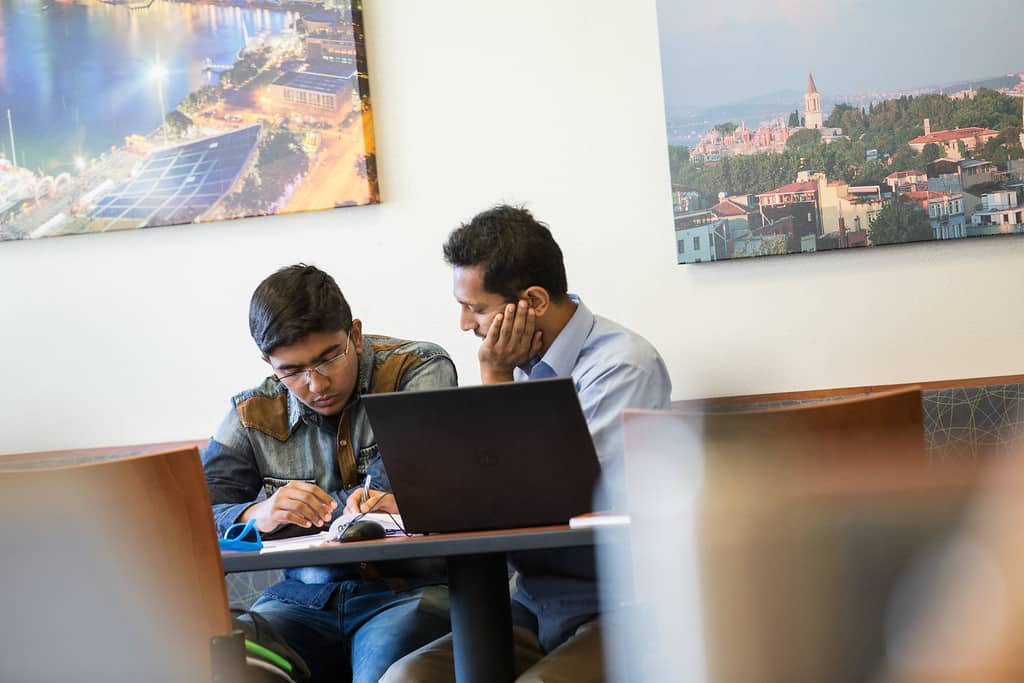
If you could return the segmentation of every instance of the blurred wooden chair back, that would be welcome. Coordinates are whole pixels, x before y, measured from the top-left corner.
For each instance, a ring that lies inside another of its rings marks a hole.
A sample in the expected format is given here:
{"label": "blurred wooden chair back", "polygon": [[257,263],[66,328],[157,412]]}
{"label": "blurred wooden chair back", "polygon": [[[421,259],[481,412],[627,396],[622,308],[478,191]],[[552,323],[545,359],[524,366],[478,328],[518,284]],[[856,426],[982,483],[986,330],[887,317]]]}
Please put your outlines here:
{"label": "blurred wooden chair back", "polygon": [[970,463],[930,464],[925,455],[920,390],[907,390],[864,397],[773,408],[709,412],[698,409],[682,411],[627,411],[625,418],[626,473],[631,523],[633,583],[637,602],[646,617],[630,627],[650,650],[669,633],[660,651],[650,651],[649,662],[671,661],[669,668],[647,671],[633,680],[784,681],[867,681],[883,662],[888,605],[901,576],[924,551],[950,534],[977,476]]}
{"label": "blurred wooden chair back", "polygon": [[58,454],[47,458],[0,457],[0,541],[4,558],[0,566],[0,583],[4,605],[0,613],[0,637],[5,655],[0,659],[0,681],[210,681],[210,637],[231,632],[222,566],[207,490],[197,448],[189,447],[122,457]]}

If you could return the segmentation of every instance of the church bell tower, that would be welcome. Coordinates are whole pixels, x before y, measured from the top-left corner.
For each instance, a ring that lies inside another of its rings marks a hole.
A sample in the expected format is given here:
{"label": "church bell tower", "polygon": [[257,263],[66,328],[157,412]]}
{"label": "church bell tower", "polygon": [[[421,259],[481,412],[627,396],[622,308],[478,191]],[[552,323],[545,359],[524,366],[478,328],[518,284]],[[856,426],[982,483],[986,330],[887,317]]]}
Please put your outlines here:
{"label": "church bell tower", "polygon": [[807,89],[804,96],[805,102],[804,123],[804,127],[808,129],[821,129],[823,126],[820,97],[813,79],[813,75],[809,72]]}

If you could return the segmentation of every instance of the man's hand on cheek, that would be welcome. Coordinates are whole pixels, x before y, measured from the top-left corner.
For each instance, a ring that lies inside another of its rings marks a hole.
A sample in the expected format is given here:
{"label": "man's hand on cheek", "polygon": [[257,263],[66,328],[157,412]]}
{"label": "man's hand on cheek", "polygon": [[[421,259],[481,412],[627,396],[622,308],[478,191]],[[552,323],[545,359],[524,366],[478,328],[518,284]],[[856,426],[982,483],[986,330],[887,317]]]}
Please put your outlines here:
{"label": "man's hand on cheek", "polygon": [[516,366],[523,365],[539,352],[541,345],[541,331],[536,329],[536,313],[523,299],[516,304],[510,303],[505,306],[504,311],[494,317],[478,354],[481,370],[482,381],[486,384],[513,381],[513,371]]}

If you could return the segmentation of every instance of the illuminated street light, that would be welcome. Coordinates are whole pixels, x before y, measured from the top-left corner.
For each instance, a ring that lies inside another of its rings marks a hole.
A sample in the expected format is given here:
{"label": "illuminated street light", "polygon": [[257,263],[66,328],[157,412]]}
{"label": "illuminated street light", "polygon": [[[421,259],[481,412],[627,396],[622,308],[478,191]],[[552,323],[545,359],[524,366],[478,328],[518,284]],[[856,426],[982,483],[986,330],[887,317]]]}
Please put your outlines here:
{"label": "illuminated street light", "polygon": [[158,62],[155,62],[151,67],[149,71],[149,77],[151,81],[155,81],[159,84],[168,77],[168,70]]}
{"label": "illuminated street light", "polygon": [[168,70],[160,62],[158,57],[157,61],[150,67],[148,75],[150,80],[156,82],[160,108],[160,124],[163,134],[165,147],[168,143],[165,118],[167,114],[167,108],[164,100],[163,85],[168,76]]}

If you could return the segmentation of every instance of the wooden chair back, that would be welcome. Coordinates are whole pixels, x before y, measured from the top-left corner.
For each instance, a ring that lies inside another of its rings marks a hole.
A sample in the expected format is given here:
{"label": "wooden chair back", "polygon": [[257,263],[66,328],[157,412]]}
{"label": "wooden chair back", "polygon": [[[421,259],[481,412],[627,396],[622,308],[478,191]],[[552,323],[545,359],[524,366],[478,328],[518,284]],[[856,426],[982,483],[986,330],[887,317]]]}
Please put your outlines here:
{"label": "wooden chair back", "polygon": [[661,655],[651,653],[653,663],[667,658],[683,672],[679,678],[671,669],[645,672],[650,680],[769,681],[815,680],[868,681],[883,663],[888,612],[903,576],[921,556],[953,530],[978,476],[973,463],[933,463],[925,455],[920,390],[910,389],[855,398],[766,409],[710,412],[693,405],[682,411],[627,411],[625,418],[626,473],[631,523],[633,587],[645,619],[631,627],[649,648],[670,632]]}
{"label": "wooden chair back", "polygon": [[204,475],[195,445],[162,451],[118,456],[105,451],[49,453],[42,457],[0,457],[0,545],[3,549],[0,577],[4,605],[0,613],[0,638],[5,654],[0,660],[0,681],[211,681],[210,637],[231,632],[222,565]]}

